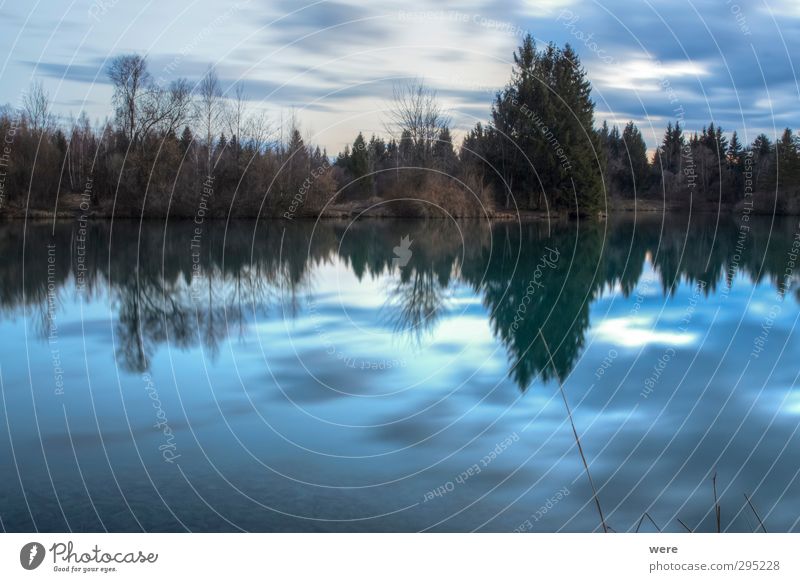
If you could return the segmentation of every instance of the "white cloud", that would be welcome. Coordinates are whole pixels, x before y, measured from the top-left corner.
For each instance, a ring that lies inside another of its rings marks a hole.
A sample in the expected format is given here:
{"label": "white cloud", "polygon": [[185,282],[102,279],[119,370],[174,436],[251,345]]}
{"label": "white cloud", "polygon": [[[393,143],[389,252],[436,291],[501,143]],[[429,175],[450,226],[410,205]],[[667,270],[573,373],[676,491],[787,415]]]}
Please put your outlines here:
{"label": "white cloud", "polygon": [[552,16],[555,11],[564,9],[575,4],[577,0],[527,0],[524,4],[525,6],[523,14],[529,17]]}
{"label": "white cloud", "polygon": [[644,57],[638,56],[627,60],[623,60],[613,64],[599,64],[593,68],[592,79],[601,88],[630,90],[640,92],[649,92],[662,91],[672,83],[683,78],[692,78],[709,76],[710,72],[706,64],[694,61],[679,60],[662,62]]}

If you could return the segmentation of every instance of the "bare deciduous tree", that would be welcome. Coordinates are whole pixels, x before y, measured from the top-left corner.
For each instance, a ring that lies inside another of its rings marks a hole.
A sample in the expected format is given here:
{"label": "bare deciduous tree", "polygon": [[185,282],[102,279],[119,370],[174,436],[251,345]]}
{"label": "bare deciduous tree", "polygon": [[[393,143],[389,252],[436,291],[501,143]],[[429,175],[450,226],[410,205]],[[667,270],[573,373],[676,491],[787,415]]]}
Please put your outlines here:
{"label": "bare deciduous tree", "polygon": [[237,168],[239,168],[241,147],[242,134],[244,130],[245,119],[247,108],[246,101],[247,101],[243,86],[238,83],[235,88],[233,97],[229,100],[229,104],[225,109],[225,119],[227,128],[232,140],[235,136],[234,149],[234,155]]}
{"label": "bare deciduous tree", "polygon": [[53,123],[52,116],[50,112],[50,101],[49,96],[44,89],[42,82],[37,80],[32,83],[29,90],[23,95],[23,107],[29,124],[32,130],[38,135],[50,128]]}
{"label": "bare deciduous tree", "polygon": [[224,113],[226,127],[231,136],[239,136],[243,131],[247,109],[247,98],[243,86],[238,82],[234,89],[233,96],[229,98],[228,104]]}
{"label": "bare deciduous tree", "polygon": [[114,58],[108,70],[108,75],[114,87],[113,102],[116,108],[116,116],[121,129],[128,138],[130,142],[134,142],[137,136],[137,115],[140,104],[151,85],[152,80],[148,71],[145,57],[135,54],[126,54]]}
{"label": "bare deciduous tree", "polygon": [[213,145],[214,139],[223,111],[222,93],[217,75],[213,67],[209,66],[208,70],[198,86],[199,99],[197,103],[197,114],[206,137],[207,156],[206,165],[207,174],[211,175]]}
{"label": "bare deciduous tree", "polygon": [[275,146],[276,138],[275,140],[276,129],[274,124],[263,111],[258,111],[248,117],[245,127],[245,132],[249,141],[256,153],[262,153],[267,149]]}
{"label": "bare deciduous tree", "polygon": [[449,125],[450,119],[440,104],[435,91],[429,88],[421,81],[417,80],[403,85],[395,85],[393,89],[393,97],[385,127],[392,137],[400,143],[404,133],[410,136],[411,142],[422,163],[430,162],[433,147],[443,130]]}
{"label": "bare deciduous tree", "polygon": [[188,119],[190,115],[192,102],[190,84],[182,78],[173,82],[168,89],[152,86],[146,93],[146,97],[142,101],[135,119],[137,137],[142,141],[155,131],[165,135],[169,133],[175,133]]}
{"label": "bare deciduous tree", "polygon": [[192,98],[190,85],[184,78],[173,81],[167,89],[154,84],[148,71],[145,58],[138,55],[123,55],[113,60],[109,70],[109,76],[114,86],[114,101],[116,108],[117,123],[132,145],[144,145],[148,137],[154,132],[159,132],[163,135],[177,131],[181,125],[187,122],[191,112]]}

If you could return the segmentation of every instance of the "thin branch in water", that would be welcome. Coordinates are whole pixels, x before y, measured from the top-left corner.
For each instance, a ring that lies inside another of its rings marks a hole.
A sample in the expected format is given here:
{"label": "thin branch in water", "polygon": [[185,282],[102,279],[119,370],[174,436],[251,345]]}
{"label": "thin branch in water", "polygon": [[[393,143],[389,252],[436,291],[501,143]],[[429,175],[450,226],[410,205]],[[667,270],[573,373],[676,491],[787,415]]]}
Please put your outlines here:
{"label": "thin branch in water", "polygon": [[651,523],[655,526],[659,533],[662,531],[661,527],[655,522],[648,512],[644,512],[640,519],[636,528],[635,533],[638,533],[645,517],[647,517]]}
{"label": "thin branch in water", "polygon": [[750,497],[744,492],[744,496],[750,508],[757,519],[761,528],[764,533],[767,533],[767,531],[762,520],[759,515],[751,501]]}
{"label": "thin branch in water", "polygon": [[676,518],[678,522],[682,526],[690,533],[693,533],[693,530],[686,525],[680,518]]}
{"label": "thin branch in water", "polygon": [[712,480],[713,493],[714,497],[714,502],[716,522],[717,533],[721,533],[721,509],[718,500],[716,482],[717,474],[715,470]]}
{"label": "thin branch in water", "polygon": [[655,522],[648,512],[644,512],[643,518],[645,515],[660,533],[662,531],[661,527]]}
{"label": "thin branch in water", "polygon": [[590,472],[589,466],[585,457],[579,436],[575,426],[571,410],[560,377],[556,368],[552,354],[542,332],[540,327],[538,333],[542,340],[546,350],[558,382],[561,395],[564,402],[573,433],[585,470],[590,485],[593,492],[593,496],[600,518],[603,529],[606,534],[609,530],[604,517],[596,488]]}

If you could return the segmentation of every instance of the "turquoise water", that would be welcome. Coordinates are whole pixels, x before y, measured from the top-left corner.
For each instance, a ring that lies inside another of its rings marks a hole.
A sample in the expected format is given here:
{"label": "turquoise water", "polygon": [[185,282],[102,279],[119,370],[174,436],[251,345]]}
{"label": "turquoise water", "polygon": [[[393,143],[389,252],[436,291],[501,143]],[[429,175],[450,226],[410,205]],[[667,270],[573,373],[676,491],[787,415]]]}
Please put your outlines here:
{"label": "turquoise water", "polygon": [[[769,532],[797,530],[800,517],[798,443],[800,348],[797,339],[796,218],[738,220],[737,216],[652,216],[593,224],[501,223],[381,220],[208,223],[176,222],[76,222],[0,224],[3,274],[0,295],[2,406],[0,410],[0,520],[7,531],[599,531],[603,526],[564,402],[568,403],[607,526],[616,531],[635,530],[645,511],[665,530],[714,531],[714,474],[723,530],[754,531],[759,521],[745,499],[746,493]],[[656,529],[646,518],[640,529]]]}

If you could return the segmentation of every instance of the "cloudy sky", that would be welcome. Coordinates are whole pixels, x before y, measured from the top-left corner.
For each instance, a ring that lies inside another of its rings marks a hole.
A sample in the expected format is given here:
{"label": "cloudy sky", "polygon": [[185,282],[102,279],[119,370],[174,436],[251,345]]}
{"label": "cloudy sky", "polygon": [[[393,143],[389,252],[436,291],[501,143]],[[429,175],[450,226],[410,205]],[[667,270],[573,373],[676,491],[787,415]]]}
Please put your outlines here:
{"label": "cloudy sky", "polygon": [[32,0],[28,2],[0,1],[0,101],[15,105],[33,78],[41,78],[54,103],[54,110],[65,118],[85,110],[95,121],[110,115],[111,90],[105,73],[109,60],[118,54],[135,51],[147,55],[153,77],[167,81],[180,76],[196,81],[212,63],[228,91],[241,82],[252,107],[265,109],[278,120],[297,115],[305,137],[335,153],[359,131],[382,133],[385,109],[394,83],[419,77],[438,90],[458,132],[488,118],[492,96],[510,76],[513,49],[528,30],[540,44],[570,42],[577,49],[593,83],[598,119],[620,124],[632,119],[640,125],[651,147],[658,142],[668,121],[681,120],[690,131],[713,121],[751,141],[762,130],[772,136],[784,127],[800,125],[800,94],[795,57],[800,57],[800,0],[568,0],[424,2],[351,1],[264,0],[212,1]]}

